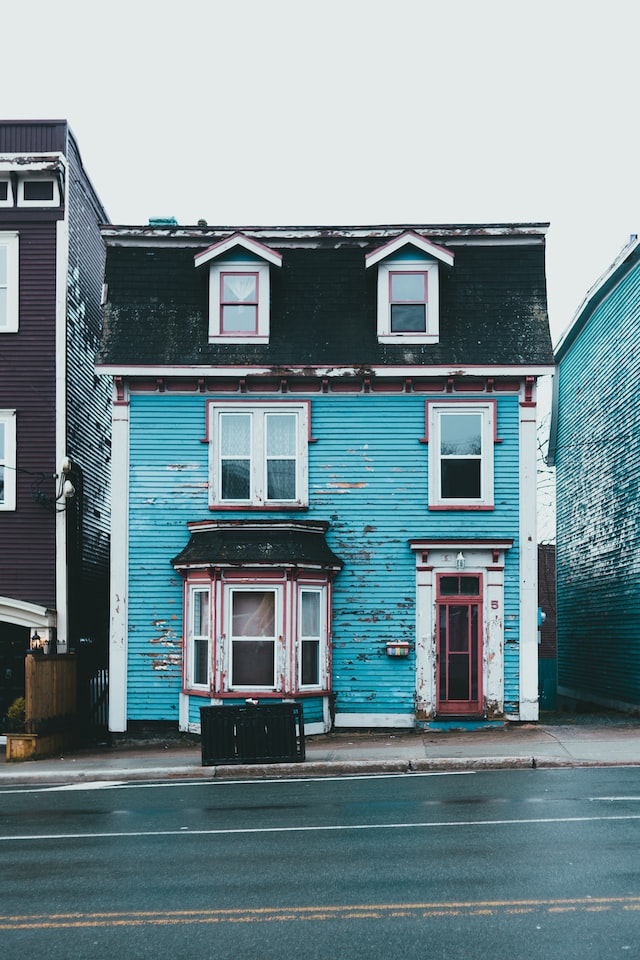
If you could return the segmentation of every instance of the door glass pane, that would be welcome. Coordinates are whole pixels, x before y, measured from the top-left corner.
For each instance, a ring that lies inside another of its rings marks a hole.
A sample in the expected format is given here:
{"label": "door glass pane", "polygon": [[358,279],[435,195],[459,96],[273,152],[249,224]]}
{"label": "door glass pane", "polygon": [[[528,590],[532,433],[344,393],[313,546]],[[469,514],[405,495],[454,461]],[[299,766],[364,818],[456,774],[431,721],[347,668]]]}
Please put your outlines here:
{"label": "door glass pane", "polygon": [[459,589],[459,576],[441,576],[439,579],[439,587],[440,595],[445,596],[453,596],[458,595]]}
{"label": "door glass pane", "polygon": [[460,594],[467,596],[478,596],[480,592],[480,579],[476,576],[462,576],[460,579]]}
{"label": "door glass pane", "polygon": [[464,653],[468,652],[469,631],[469,611],[466,605],[462,606],[452,605],[449,608],[449,651],[455,653]]}

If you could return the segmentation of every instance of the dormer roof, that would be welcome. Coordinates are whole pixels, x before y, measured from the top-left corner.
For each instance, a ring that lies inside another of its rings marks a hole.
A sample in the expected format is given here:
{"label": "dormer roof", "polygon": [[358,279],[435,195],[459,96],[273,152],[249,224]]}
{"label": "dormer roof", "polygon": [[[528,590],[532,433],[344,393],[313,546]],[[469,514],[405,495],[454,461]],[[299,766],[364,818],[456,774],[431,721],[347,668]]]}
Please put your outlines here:
{"label": "dormer roof", "polygon": [[236,233],[231,236],[212,245],[195,255],[194,259],[196,268],[224,255],[238,247],[244,248],[248,252],[278,267],[282,265],[282,255],[269,247],[240,233]]}
{"label": "dormer roof", "polygon": [[455,255],[445,248],[412,231],[407,231],[368,253],[365,258],[365,266],[368,268],[390,257],[406,246],[413,246],[421,252],[452,267]]}

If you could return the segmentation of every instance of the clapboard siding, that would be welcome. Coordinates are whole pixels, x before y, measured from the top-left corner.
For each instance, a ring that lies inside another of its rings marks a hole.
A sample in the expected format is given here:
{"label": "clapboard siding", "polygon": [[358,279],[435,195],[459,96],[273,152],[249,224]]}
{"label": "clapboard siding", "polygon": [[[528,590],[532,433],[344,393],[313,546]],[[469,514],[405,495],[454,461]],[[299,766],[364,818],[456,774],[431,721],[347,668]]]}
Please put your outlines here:
{"label": "clapboard siding", "polygon": [[640,265],[636,263],[612,290],[598,303],[560,360],[557,452],[557,495],[558,665],[559,685],[578,691],[587,699],[608,700],[640,707]]}
{"label": "clapboard siding", "polygon": [[[313,443],[309,447],[309,508],[304,519],[329,520],[328,545],[345,563],[334,584],[333,682],[337,712],[413,713],[415,682],[413,653],[407,660],[386,657],[386,641],[415,640],[415,557],[407,542],[414,537],[513,538],[514,548],[506,552],[505,603],[505,665],[507,673],[506,700],[518,702],[518,426],[518,395],[502,396],[497,400],[499,444],[495,447],[496,507],[492,512],[430,512],[427,508],[428,449],[425,443],[425,395],[328,395],[310,395]],[[128,719],[176,719],[181,682],[182,582],[169,562],[188,542],[187,522],[211,518],[207,505],[208,448],[205,442],[205,398],[164,394],[131,396],[130,408]],[[282,519],[282,512],[260,512],[260,516]],[[256,516],[235,510],[232,517]],[[251,399],[274,399],[257,393]]]}
{"label": "clapboard siding", "polygon": [[0,230],[19,232],[19,330],[17,334],[5,334],[0,337],[0,409],[16,409],[17,457],[17,511],[0,513],[2,534],[2,560],[0,564],[0,595],[55,607],[55,516],[34,500],[34,494],[40,492],[48,496],[54,494],[55,452],[55,367],[51,359],[55,357],[56,227],[54,219],[27,223],[7,218],[0,221]]}
{"label": "clapboard siding", "polygon": [[70,136],[68,158],[70,171],[68,197],[70,207],[69,228],[66,336],[67,340],[67,451],[74,463],[73,481],[78,493],[67,509],[69,540],[70,631],[73,636],[98,638],[106,645],[108,624],[108,577],[110,510],[111,424],[111,386],[109,378],[95,376],[94,364],[102,333],[101,300],[105,256],[99,226],[107,217],[92,189],[82,165],[75,141]]}

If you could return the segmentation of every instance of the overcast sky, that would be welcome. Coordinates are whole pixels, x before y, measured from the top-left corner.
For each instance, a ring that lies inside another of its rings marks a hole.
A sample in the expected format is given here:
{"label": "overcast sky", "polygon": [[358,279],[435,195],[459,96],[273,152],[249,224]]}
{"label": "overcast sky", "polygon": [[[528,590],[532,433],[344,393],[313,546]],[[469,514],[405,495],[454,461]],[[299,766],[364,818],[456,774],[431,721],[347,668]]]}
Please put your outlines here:
{"label": "overcast sky", "polygon": [[215,225],[452,223],[550,221],[547,268],[552,335],[556,341],[588,289],[640,225],[638,181],[637,21],[632,0],[438,0],[297,0],[184,0],[34,1],[3,5],[0,113],[5,119],[68,118],[90,175],[113,223],[140,224],[152,216],[173,216],[186,225],[203,218]]}

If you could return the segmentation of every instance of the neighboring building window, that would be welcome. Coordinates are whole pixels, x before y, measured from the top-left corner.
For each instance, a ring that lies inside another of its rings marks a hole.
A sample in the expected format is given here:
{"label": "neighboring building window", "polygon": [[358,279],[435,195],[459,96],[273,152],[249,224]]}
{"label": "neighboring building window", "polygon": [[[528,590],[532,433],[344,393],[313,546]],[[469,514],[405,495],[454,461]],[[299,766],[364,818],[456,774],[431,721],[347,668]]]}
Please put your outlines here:
{"label": "neighboring building window", "polygon": [[9,206],[13,206],[13,195],[11,182],[8,177],[0,177],[0,207]]}
{"label": "neighboring building window", "polygon": [[0,410],[0,511],[12,511],[16,509],[16,425],[15,410]]}
{"label": "neighboring building window", "polygon": [[51,176],[35,176],[27,178],[21,178],[18,183],[18,205],[25,206],[51,207],[60,205],[60,198],[58,184],[56,178]]}
{"label": "neighboring building window", "polygon": [[495,402],[428,402],[429,484],[429,507],[439,509],[466,508],[489,509],[493,507],[494,485],[493,449],[495,441]]}
{"label": "neighboring building window", "polygon": [[283,402],[252,404],[241,401],[222,403],[211,401],[210,406],[209,436],[211,441],[210,472],[210,506],[304,506],[308,503],[307,477],[308,405]]}
{"label": "neighboring building window", "polygon": [[7,332],[17,332],[19,321],[19,298],[18,294],[19,274],[19,239],[17,233],[3,231],[0,235],[0,333]]}
{"label": "neighboring building window", "polygon": [[190,681],[190,686],[208,688],[210,680],[210,591],[209,586],[195,584],[189,586],[188,608],[189,612],[188,649],[188,677]]}

